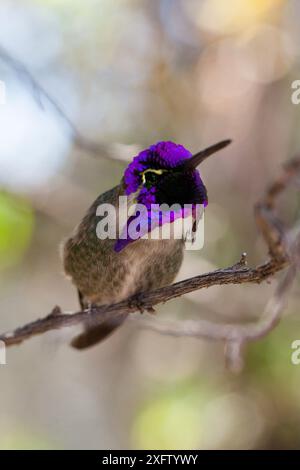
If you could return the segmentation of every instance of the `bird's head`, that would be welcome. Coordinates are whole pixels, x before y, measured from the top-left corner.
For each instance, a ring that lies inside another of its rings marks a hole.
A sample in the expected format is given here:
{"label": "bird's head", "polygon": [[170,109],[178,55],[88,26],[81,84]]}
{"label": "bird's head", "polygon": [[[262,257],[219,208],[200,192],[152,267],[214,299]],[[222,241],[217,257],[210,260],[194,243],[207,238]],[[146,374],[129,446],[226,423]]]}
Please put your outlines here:
{"label": "bird's head", "polygon": [[209,156],[228,145],[231,140],[225,140],[214,145],[198,153],[193,156],[184,146],[169,142],[160,142],[139,153],[128,166],[124,174],[125,194],[129,195],[136,192],[136,201],[147,206],[150,204],[179,204],[182,206],[185,204],[202,204],[207,205],[207,192],[197,167]]}
{"label": "bird's head", "polygon": [[[205,208],[208,203],[207,192],[197,167],[209,156],[227,146],[232,141],[228,140],[224,140],[201,151],[194,155],[184,147],[169,141],[159,142],[142,151],[135,157],[125,170],[123,181],[126,195],[133,198],[134,203],[145,205],[149,210],[153,204],[159,205],[166,204],[169,206],[176,204],[180,206],[202,204]],[[120,251],[129,241],[125,243],[117,243],[117,251]]]}

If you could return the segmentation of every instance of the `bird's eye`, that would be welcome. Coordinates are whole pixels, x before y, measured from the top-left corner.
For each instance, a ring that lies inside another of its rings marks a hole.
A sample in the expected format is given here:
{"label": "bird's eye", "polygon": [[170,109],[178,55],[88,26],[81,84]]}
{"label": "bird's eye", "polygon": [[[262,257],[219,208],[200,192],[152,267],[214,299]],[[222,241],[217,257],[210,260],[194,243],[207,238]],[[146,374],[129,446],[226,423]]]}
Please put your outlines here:
{"label": "bird's eye", "polygon": [[162,174],[166,172],[168,170],[158,169],[146,169],[142,174],[142,181],[144,185],[148,188],[149,188],[156,184]]}

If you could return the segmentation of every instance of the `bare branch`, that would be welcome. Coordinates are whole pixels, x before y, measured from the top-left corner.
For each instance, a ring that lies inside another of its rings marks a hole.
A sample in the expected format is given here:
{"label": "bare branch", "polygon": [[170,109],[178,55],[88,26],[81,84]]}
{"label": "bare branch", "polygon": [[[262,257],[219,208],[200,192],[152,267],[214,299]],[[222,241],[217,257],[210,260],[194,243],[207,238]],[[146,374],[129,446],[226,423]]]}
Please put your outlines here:
{"label": "bare branch", "polygon": [[[240,325],[238,324],[225,324],[213,323],[206,320],[194,320],[159,322],[148,318],[140,322],[140,326],[165,335],[176,336],[188,336],[202,338],[208,340],[223,340],[232,343],[241,343],[257,340],[264,336],[275,327],[285,306],[286,297],[292,285],[296,272],[295,265],[291,264],[278,286],[274,295],[268,303],[264,313],[259,322]],[[249,280],[241,282],[254,282]]]}
{"label": "bare branch", "polygon": [[296,276],[299,259],[300,230],[292,246],[290,256],[292,261],[283,277],[279,282],[273,296],[269,301],[259,322],[243,325],[214,323],[203,320],[192,321],[162,322],[158,322],[150,319],[138,322],[141,328],[148,329],[160,334],[179,337],[182,336],[187,336],[211,340],[221,340],[225,342],[225,356],[228,367],[235,372],[239,372],[243,366],[243,353],[246,343],[258,340],[265,336],[276,327],[286,306],[289,294]]}
{"label": "bare branch", "polygon": [[143,326],[159,333],[177,336],[189,336],[215,340],[222,340],[226,342],[226,353],[228,361],[232,363],[237,370],[242,366],[241,352],[246,342],[257,340],[264,336],[276,326],[286,303],[288,294],[294,280],[300,257],[300,238],[298,230],[292,244],[287,242],[288,237],[280,221],[275,214],[275,198],[299,176],[300,166],[300,159],[294,159],[286,165],[283,173],[268,190],[263,200],[256,205],[255,210],[256,219],[269,248],[270,259],[256,267],[247,267],[245,252],[239,261],[231,267],[221,269],[194,277],[150,292],[145,292],[119,303],[94,308],[90,311],[80,311],[76,313],[62,313],[57,306],[48,316],[30,323],[11,332],[0,335],[0,340],[4,341],[7,346],[15,345],[34,336],[53,330],[79,324],[91,318],[99,323],[116,316],[132,314],[141,308],[151,311],[155,305],[176,298],[192,291],[217,285],[252,283],[259,283],[270,277],[289,266],[283,278],[279,283],[274,295],[268,303],[264,313],[258,323],[243,325],[222,324],[212,323],[204,320],[172,322],[151,321],[147,318],[143,318]]}

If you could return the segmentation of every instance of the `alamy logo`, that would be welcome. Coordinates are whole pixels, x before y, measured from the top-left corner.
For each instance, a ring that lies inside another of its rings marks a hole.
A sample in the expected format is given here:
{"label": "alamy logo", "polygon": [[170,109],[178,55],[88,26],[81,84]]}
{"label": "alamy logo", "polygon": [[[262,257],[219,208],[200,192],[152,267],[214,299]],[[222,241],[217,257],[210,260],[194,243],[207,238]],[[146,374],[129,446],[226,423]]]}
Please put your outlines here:
{"label": "alamy logo", "polygon": [[96,228],[97,237],[102,240],[107,239],[116,240],[115,251],[120,251],[130,243],[139,239],[162,240],[183,239],[185,244],[185,248],[191,250],[201,250],[204,244],[204,205],[200,204],[186,204],[182,206],[178,204],[174,204],[170,206],[166,204],[152,204],[148,206],[141,204],[132,203],[127,196],[120,196],[118,207],[108,203],[101,204],[97,207],[96,216],[100,218]]}
{"label": "alamy logo", "polygon": [[300,80],[294,80],[291,85],[291,88],[294,90],[291,95],[291,100],[293,104],[298,105],[300,102]]}
{"label": "alamy logo", "polygon": [[6,363],[6,346],[4,341],[0,340],[0,365],[5,365]]}
{"label": "alamy logo", "polygon": [[300,340],[294,340],[291,345],[291,348],[294,350],[291,355],[291,363],[294,365],[299,365],[300,363]]}

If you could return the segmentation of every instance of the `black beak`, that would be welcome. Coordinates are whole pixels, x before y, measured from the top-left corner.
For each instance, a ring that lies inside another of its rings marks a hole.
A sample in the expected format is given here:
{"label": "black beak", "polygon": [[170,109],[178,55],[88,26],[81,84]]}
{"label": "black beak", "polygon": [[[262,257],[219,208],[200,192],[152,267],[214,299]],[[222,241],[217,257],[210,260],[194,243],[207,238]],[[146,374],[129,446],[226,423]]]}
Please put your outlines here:
{"label": "black beak", "polygon": [[201,151],[194,155],[189,159],[185,161],[184,166],[185,169],[194,169],[200,164],[208,157],[213,154],[222,149],[228,145],[232,142],[230,139],[227,139],[211,146]]}

